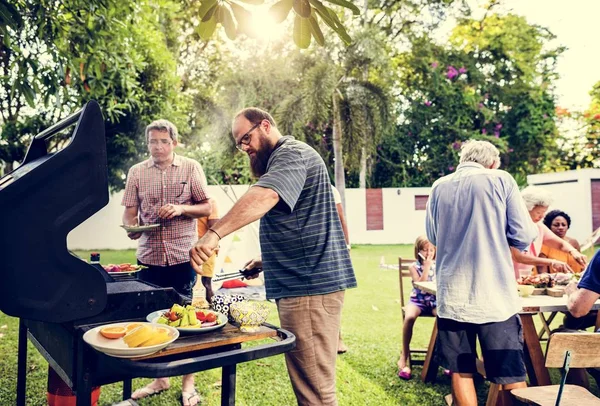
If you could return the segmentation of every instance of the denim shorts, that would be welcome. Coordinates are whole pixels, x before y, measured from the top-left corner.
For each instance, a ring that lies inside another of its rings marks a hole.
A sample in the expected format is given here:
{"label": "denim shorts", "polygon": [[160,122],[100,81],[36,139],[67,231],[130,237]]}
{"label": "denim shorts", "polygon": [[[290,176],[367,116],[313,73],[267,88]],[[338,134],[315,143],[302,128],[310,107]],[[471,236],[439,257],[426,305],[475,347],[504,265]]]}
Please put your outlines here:
{"label": "denim shorts", "polygon": [[192,297],[193,290],[196,280],[196,274],[190,262],[187,262],[169,266],[157,266],[144,264],[138,261],[139,266],[140,264],[149,267],[139,272],[139,279],[156,285],[162,287],[171,287],[174,289],[181,295]]}
{"label": "denim shorts", "polygon": [[486,377],[490,382],[498,384],[508,384],[526,381],[526,371],[524,361],[524,347],[522,324],[518,314],[504,321],[481,324],[467,323],[438,317],[438,335],[436,349],[436,354],[441,365],[453,372],[473,374],[477,372],[476,363],[476,338],[478,338],[481,346],[484,365],[486,372]]}

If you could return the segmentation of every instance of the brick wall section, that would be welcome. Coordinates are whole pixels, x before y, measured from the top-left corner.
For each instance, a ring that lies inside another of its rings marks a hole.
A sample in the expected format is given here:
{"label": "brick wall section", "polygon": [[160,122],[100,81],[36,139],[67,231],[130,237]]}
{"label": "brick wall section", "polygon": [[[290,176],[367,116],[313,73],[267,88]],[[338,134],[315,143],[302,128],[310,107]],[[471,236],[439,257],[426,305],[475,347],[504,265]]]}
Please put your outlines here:
{"label": "brick wall section", "polygon": [[414,200],[415,210],[426,210],[427,201],[429,196],[427,195],[415,195]]}
{"label": "brick wall section", "polygon": [[383,213],[383,202],[382,189],[367,189],[365,194],[366,198],[366,220],[367,224],[366,226],[367,230],[384,230]]}
{"label": "brick wall section", "polygon": [[592,217],[593,225],[593,231],[600,227],[600,179],[592,179],[591,182]]}

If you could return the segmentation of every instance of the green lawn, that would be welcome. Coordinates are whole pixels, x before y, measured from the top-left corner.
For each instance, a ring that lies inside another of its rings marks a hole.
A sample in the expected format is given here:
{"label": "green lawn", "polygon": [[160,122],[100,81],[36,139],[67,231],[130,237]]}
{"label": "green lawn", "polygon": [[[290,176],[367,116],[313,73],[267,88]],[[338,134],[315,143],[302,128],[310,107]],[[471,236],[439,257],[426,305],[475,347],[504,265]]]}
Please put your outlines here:
{"label": "green lawn", "polygon": [[[349,347],[349,352],[338,357],[337,370],[338,397],[340,405],[444,405],[443,396],[450,392],[449,378],[439,374],[436,384],[423,384],[417,378],[421,368],[414,367],[415,378],[407,382],[399,380],[396,375],[396,364],[399,354],[401,332],[398,278],[397,271],[379,269],[379,262],[383,255],[386,263],[395,263],[398,256],[412,257],[412,245],[392,246],[354,246],[352,252],[359,288],[347,291],[343,315],[342,328],[344,339]],[[283,355],[238,365],[237,405],[295,405],[295,400],[286,372]],[[0,360],[0,405],[11,405],[15,403],[17,343],[18,327],[17,320],[0,313],[0,352],[4,355]],[[40,405],[45,403],[47,363],[29,343],[27,400],[29,405]],[[220,369],[196,374],[196,386],[201,395],[203,405],[218,405],[220,401]],[[178,405],[181,386],[181,379],[175,377],[172,381],[172,389],[156,397],[141,401],[139,405]],[[429,341],[433,318],[422,318],[416,322],[412,346],[425,347]],[[122,251],[101,251],[101,263],[135,262],[134,250]],[[105,405],[120,401],[121,385],[113,384],[102,388],[100,404]],[[487,383],[482,382],[477,384],[480,403],[484,403],[487,392]],[[273,305],[269,323],[278,324],[276,309]],[[134,388],[140,387],[151,380],[135,379]],[[85,259],[89,259],[89,251],[75,253]]]}

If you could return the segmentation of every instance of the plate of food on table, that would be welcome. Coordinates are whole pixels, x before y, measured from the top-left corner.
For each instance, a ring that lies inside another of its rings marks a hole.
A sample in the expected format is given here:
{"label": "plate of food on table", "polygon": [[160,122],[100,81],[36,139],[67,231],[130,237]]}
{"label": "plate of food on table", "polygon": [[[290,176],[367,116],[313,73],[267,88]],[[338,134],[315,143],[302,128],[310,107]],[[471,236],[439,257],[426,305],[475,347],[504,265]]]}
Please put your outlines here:
{"label": "plate of food on table", "polygon": [[177,329],[182,333],[188,333],[192,334],[210,332],[222,328],[227,324],[227,318],[224,314],[214,311],[206,309],[199,309],[190,305],[182,306],[178,304],[174,304],[170,309],[163,309],[151,313],[145,318],[150,322],[155,324],[166,325]]}
{"label": "plate of food on table", "polygon": [[83,336],[84,341],[97,350],[111,356],[122,358],[130,358],[144,356],[152,354],[164,348],[174,341],[179,337],[179,331],[173,327],[163,326],[145,322],[119,322],[96,327],[86,332]]}
{"label": "plate of food on table", "polygon": [[536,295],[547,294],[551,296],[561,296],[564,294],[564,290],[571,280],[579,280],[579,274],[565,273],[552,273],[554,274],[545,273],[541,274],[533,274],[520,277],[517,282],[520,285],[529,285],[534,287],[533,293],[530,294]]}

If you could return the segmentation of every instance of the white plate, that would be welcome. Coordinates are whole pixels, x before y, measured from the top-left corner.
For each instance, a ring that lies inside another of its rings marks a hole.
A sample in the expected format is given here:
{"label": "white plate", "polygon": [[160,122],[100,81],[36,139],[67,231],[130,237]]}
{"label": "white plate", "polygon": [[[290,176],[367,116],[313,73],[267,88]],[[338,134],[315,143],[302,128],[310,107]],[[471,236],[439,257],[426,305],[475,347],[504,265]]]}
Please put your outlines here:
{"label": "white plate", "polygon": [[[227,323],[227,317],[221,313],[214,311],[205,309],[201,309],[196,311],[208,312],[212,313],[218,316],[219,324],[214,325],[205,327],[174,327],[181,333],[187,333],[192,334],[203,333],[213,331],[224,327]],[[157,324],[158,318],[165,312],[169,311],[171,309],[163,309],[151,313],[145,318],[150,322]],[[158,324],[162,326],[165,326],[165,324]]]}
{"label": "white plate", "polygon": [[107,270],[107,273],[113,277],[128,276],[135,274],[145,269],[146,268],[141,268],[143,269],[139,269],[131,271],[126,271],[112,272],[108,272]]}
{"label": "white plate", "polygon": [[[125,326],[129,324],[137,322],[120,322],[99,326],[87,331],[83,336],[83,340],[95,349],[108,355],[121,358],[131,358],[144,356],[152,354],[166,347],[179,337],[179,331],[175,328],[164,325],[160,325],[170,330],[171,340],[161,344],[145,347],[139,347],[129,348],[122,338],[114,339],[105,338],[99,331],[106,326],[115,327]],[[140,324],[150,324],[152,323],[139,322]]]}
{"label": "white plate", "polygon": [[147,231],[160,227],[160,224],[150,224],[150,225],[130,226],[122,225],[120,226],[128,232],[140,232]]}

